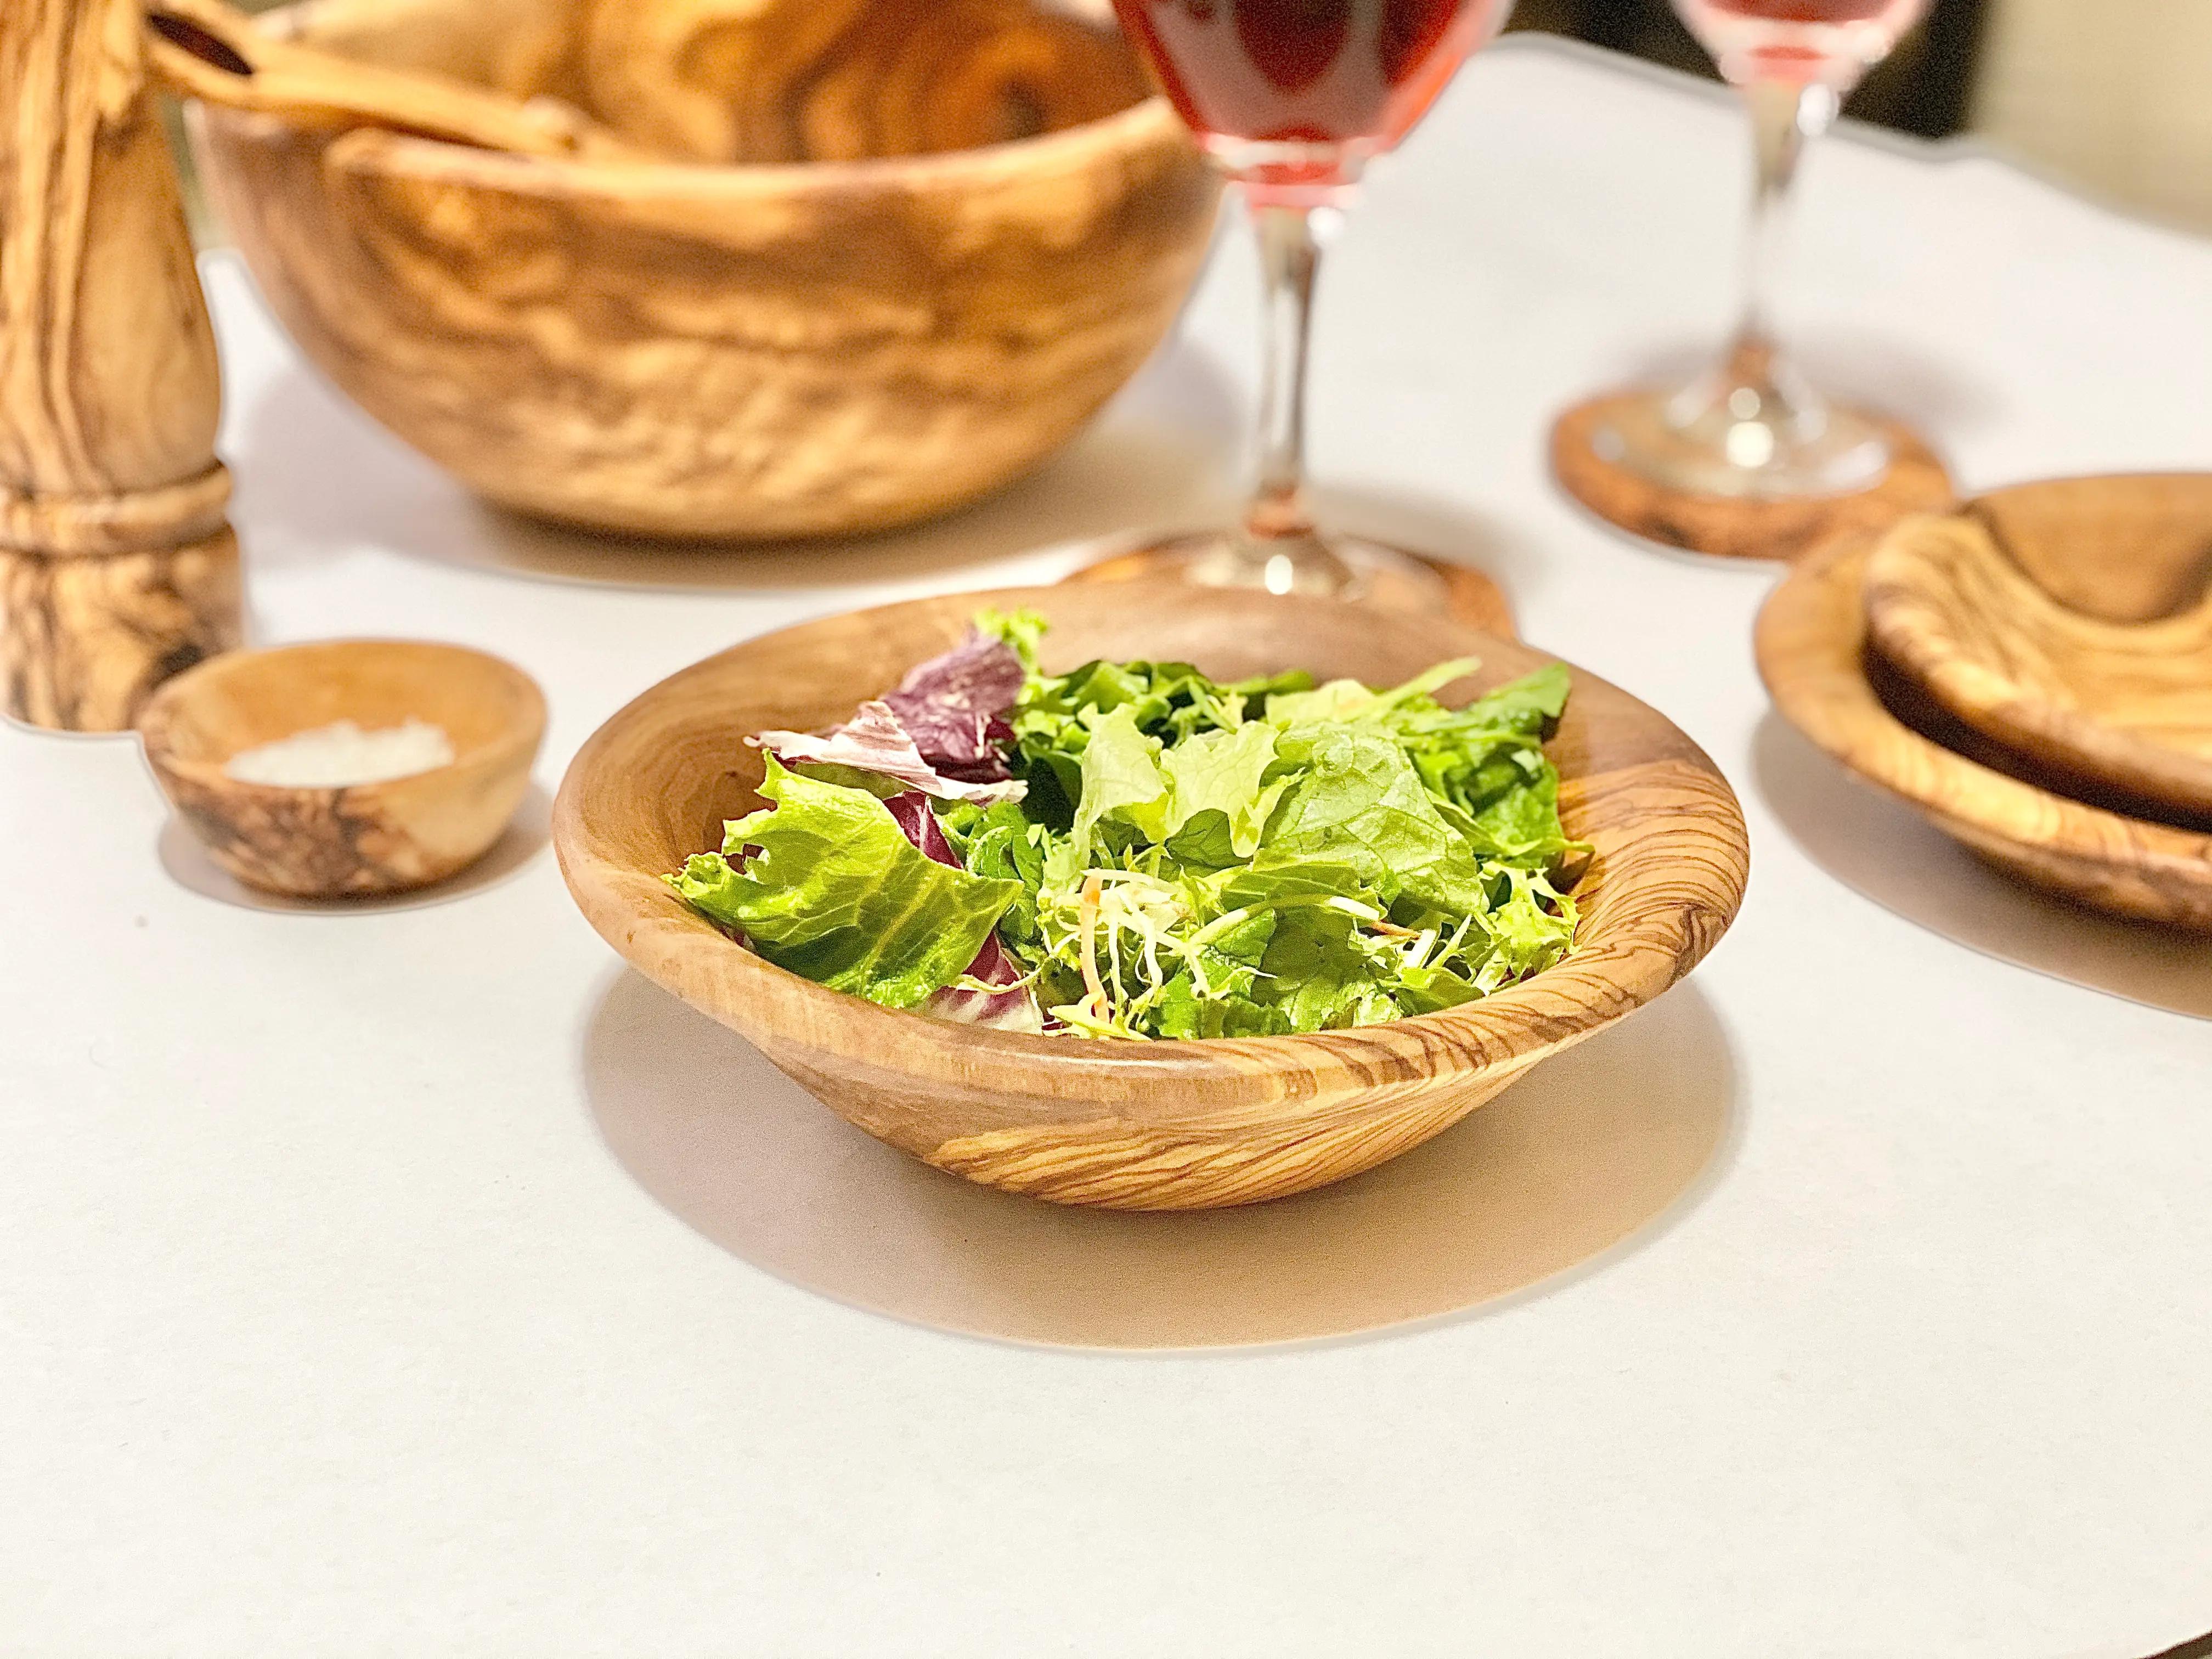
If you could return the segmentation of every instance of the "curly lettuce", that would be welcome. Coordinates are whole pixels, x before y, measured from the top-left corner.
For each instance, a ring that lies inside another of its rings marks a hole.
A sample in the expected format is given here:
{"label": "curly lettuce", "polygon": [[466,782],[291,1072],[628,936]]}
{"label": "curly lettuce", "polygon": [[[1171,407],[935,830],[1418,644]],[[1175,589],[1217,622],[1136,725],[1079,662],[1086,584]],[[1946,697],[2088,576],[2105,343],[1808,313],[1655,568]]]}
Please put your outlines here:
{"label": "curly lettuce", "polygon": [[[962,651],[908,676],[906,687],[960,686],[959,718],[985,722],[1012,790],[1000,799],[907,797],[904,810],[926,816],[935,858],[922,853],[878,799],[901,780],[770,769],[768,809],[728,825],[722,853],[698,857],[673,881],[687,900],[784,967],[897,1007],[981,994],[1030,999],[1048,1030],[1117,1038],[1231,1037],[1346,1028],[1436,1012],[1483,997],[1558,963],[1571,949],[1577,917],[1568,878],[1585,851],[1560,824],[1557,772],[1542,748],[1571,692],[1568,671],[1555,664],[1459,707],[1437,697],[1477,665],[1447,661],[1394,689],[1291,673],[1222,684],[1187,664],[1094,661],[1058,676],[1038,669],[1041,618],[985,613]],[[1017,690],[1011,677],[974,672],[1011,658],[1024,669]]]}

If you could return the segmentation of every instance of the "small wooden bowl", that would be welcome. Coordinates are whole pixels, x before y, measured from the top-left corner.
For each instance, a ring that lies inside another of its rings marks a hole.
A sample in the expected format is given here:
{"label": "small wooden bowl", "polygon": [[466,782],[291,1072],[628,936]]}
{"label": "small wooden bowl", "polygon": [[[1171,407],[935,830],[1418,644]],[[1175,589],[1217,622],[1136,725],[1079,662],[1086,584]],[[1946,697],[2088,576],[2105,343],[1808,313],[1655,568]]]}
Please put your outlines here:
{"label": "small wooden bowl", "polygon": [[2021,755],[2066,786],[2116,792],[2138,811],[2204,828],[2212,818],[2212,474],[2092,477],[2043,482],[1995,493],[1947,515],[1906,520],[1881,538],[1868,566],[1865,599],[1872,641],[1883,656],[1951,714],[2000,746]]}
{"label": "small wooden bowl", "polygon": [[2102,911],[2212,933],[2212,836],[2131,817],[2048,790],[1963,754],[1952,744],[1972,744],[1972,732],[1936,742],[1893,712],[1870,676],[1882,666],[1868,649],[1863,581],[1875,538],[1840,541],[1794,568],[1768,599],[1759,617],[1755,645],[1761,674],[1784,719],[1855,773],[1907,802],[1946,833],[2012,875]]}
{"label": "small wooden bowl", "polygon": [[[149,762],[162,792],[221,866],[242,883],[266,891],[305,897],[362,896],[416,888],[457,872],[489,849],[524,797],[545,722],[545,702],[535,681],[501,659],[461,647],[419,641],[363,640],[319,642],[220,655],[166,683],[147,704],[137,722]],[[289,787],[241,781],[227,775],[225,763],[242,750],[347,719],[368,730],[398,725],[412,717],[442,727],[456,751],[453,763],[401,778],[343,787]]]}
{"label": "small wooden bowl", "polygon": [[543,158],[208,106],[195,111],[202,167],[264,294],[304,353],[374,418],[478,492],[519,510],[612,531],[689,538],[811,536],[876,530],[947,511],[1012,480],[1073,435],[1165,336],[1204,259],[1219,185],[1118,33],[1038,0],[329,0],[263,22],[366,64],[432,70],[519,96],[556,92],[665,161]]}
{"label": "small wooden bowl", "polygon": [[978,607],[1030,605],[1048,617],[1048,665],[1105,657],[1187,659],[1224,678],[1293,667],[1389,684],[1461,653],[1481,656],[1482,672],[1445,694],[1462,697],[1537,666],[1546,656],[1436,617],[1382,615],[1353,605],[1147,582],[952,595],[820,621],[745,643],[662,682],[617,714],[584,745],[555,804],[553,840],[573,895],[596,930],[641,973],[749,1039],[815,1096],[866,1131],[937,1166],[994,1187],[1064,1203],[1134,1209],[1205,1208],[1259,1201],[1339,1180],[1420,1144],[1491,1098],[1531,1067],[1660,994],[1702,959],[1736,914],[1748,871],[1744,824],[1734,794],[1710,759],[1660,714],[1580,671],[1555,740],[1566,828],[1597,848],[1577,894],[1584,908],[1573,955],[1527,983],[1441,1014],[1357,1030],[1249,1040],[1121,1042],[999,1032],[887,1009],[790,975],[727,939],[675,897],[660,876],[720,840],[721,822],[755,807],[763,763],[741,738],[763,728],[823,726],[956,639]]}

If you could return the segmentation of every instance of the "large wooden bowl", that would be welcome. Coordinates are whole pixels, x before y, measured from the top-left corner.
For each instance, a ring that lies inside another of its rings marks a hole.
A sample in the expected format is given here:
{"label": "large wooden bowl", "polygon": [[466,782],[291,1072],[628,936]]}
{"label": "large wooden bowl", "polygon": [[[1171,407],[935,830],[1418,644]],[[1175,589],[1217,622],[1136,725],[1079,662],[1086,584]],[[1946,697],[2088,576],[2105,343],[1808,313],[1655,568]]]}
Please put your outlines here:
{"label": "large wooden bowl", "polygon": [[306,355],[373,416],[486,496],[525,511],[607,529],[678,538],[763,538],[872,530],[951,509],[1014,478],[1073,434],[1164,337],[1202,262],[1218,185],[1115,31],[1024,0],[330,0],[264,21],[359,60],[438,72],[517,95],[559,94],[667,161],[544,160],[363,128],[341,133],[279,116],[204,106],[195,112],[200,161],[263,292]]}
{"label": "large wooden bowl", "polygon": [[1481,672],[1444,695],[1460,697],[1538,665],[1542,654],[1435,618],[1387,616],[1339,602],[1135,584],[947,596],[821,621],[748,642],[672,677],[624,708],[589,740],[570,768],[555,806],[554,842],[573,895],[598,932],[643,974],[749,1039],[801,1085],[862,1129],[935,1165],[989,1185],[1060,1202],[1137,1209],[1215,1207],[1265,1200],[1334,1182],[1433,1137],[1545,1059],[1626,1015],[1681,978],[1711,949],[1738,910],[1748,870],[1744,823],[1732,791],[1707,757],[1657,712],[1578,670],[1566,718],[1554,742],[1566,827],[1597,849],[1577,890],[1586,908],[1571,957],[1530,981],[1454,1011],[1361,1030],[1248,1040],[1125,1042],[1001,1033],[890,1010],[795,977],[732,942],[676,899],[659,875],[720,841],[721,821],[754,808],[762,763],[740,739],[757,729],[827,725],[954,640],[979,605],[1030,605],[1052,618],[1046,665],[1065,668],[1096,656],[1188,659],[1224,678],[1296,666],[1387,684],[1462,653],[1482,656]]}

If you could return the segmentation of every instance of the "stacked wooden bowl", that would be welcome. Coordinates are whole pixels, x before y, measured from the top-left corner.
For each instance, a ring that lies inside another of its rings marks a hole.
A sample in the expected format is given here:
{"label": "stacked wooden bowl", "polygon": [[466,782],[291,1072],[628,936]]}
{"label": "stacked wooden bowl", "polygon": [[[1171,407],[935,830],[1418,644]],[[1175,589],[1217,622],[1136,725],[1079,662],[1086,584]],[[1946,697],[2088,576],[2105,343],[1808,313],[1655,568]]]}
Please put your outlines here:
{"label": "stacked wooden bowl", "polygon": [[2116,914],[2212,933],[2212,473],[2090,477],[2041,482],[1991,493],[1946,514],[1909,517],[1880,535],[1835,542],[1792,572],[1761,611],[1757,637],[1760,670],[1784,718],[1852,770],[1906,801],[1979,855],[2031,883]]}

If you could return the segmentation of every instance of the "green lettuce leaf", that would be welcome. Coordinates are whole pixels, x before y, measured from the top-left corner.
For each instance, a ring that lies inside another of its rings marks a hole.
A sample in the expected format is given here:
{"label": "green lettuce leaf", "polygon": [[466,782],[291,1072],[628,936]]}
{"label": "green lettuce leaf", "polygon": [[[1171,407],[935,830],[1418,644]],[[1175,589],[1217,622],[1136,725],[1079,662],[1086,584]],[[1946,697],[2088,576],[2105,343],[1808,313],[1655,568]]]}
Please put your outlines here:
{"label": "green lettuce leaf", "polygon": [[1280,910],[1261,964],[1255,995],[1278,1009],[1291,1031],[1315,1031],[1395,1019],[1403,1012],[1385,988],[1385,975],[1394,977],[1369,950],[1352,915],[1318,905]]}
{"label": "green lettuce leaf", "polygon": [[1448,661],[1384,691],[1347,680],[1319,686],[1296,671],[1221,685],[1186,663],[1094,661],[1059,677],[1037,671],[1040,617],[984,614],[975,624],[1019,654],[1027,674],[1012,713],[1012,768],[1028,787],[1019,803],[939,802],[933,810],[962,867],[938,866],[911,848],[860,776],[774,775],[777,810],[732,823],[723,854],[696,858],[673,882],[695,904],[788,968],[896,1006],[913,1006],[960,975],[992,930],[1037,1000],[1076,1034],[1103,1037],[1232,1037],[1347,1027],[1452,1008],[1553,965],[1571,946],[1577,907],[1556,885],[1577,851],[1559,822],[1557,774],[1543,749],[1570,693],[1568,672],[1553,664],[1461,708],[1437,697],[1475,665]]}
{"label": "green lettuce leaf", "polygon": [[1403,895],[1433,910],[1459,917],[1487,908],[1487,889],[1468,842],[1446,821],[1398,743],[1384,735],[1353,726],[1321,725],[1294,727],[1280,739],[1279,754],[1307,769],[1294,788],[1285,797],[1253,863],[1255,872],[1316,860],[1352,868],[1387,910]]}
{"label": "green lettuce leaf", "polygon": [[1079,793],[1073,832],[1073,845],[1079,856],[1088,851],[1098,824],[1110,814],[1121,813],[1143,830],[1157,827],[1168,784],[1158,763],[1159,742],[1139,731],[1133,705],[1122,703],[1089,723],[1089,738],[1081,757]]}
{"label": "green lettuce leaf", "polygon": [[1561,717],[1570,693],[1571,676],[1565,665],[1553,661],[1496,690],[1456,712],[1456,719],[1470,726],[1508,727],[1533,736],[1547,732]]}
{"label": "green lettuce leaf", "polygon": [[972,623],[979,633],[1000,640],[1013,648],[1025,669],[1033,676],[1037,671],[1038,647],[1049,623],[1036,611],[1021,607],[1007,613],[987,607],[975,615]]}
{"label": "green lettuce leaf", "polygon": [[874,794],[787,771],[770,755],[761,793],[775,805],[726,824],[723,853],[696,855],[669,882],[702,915],[741,933],[761,956],[803,976],[897,1009],[914,1006],[961,976],[1023,887],[1018,880],[986,878],[935,862],[915,847]]}
{"label": "green lettuce leaf", "polygon": [[1459,659],[1439,663],[1399,686],[1379,693],[1352,679],[1337,680],[1308,692],[1268,696],[1265,717],[1280,726],[1319,720],[1377,723],[1409,707],[1433,710],[1440,708],[1431,694],[1480,666],[1474,659]]}
{"label": "green lettuce leaf", "polygon": [[939,812],[939,824],[969,873],[981,878],[1018,883],[1021,890],[1000,918],[997,927],[1001,939],[1012,946],[1036,945],[1039,938],[1036,896],[1042,883],[1045,864],[1054,839],[1047,827],[1029,821],[1023,803],[1003,801],[986,806],[955,802]]}
{"label": "green lettuce leaf", "polygon": [[1230,856],[1210,860],[1219,866],[1248,859],[1258,849],[1269,816],[1292,780],[1287,775],[1262,782],[1276,759],[1277,733],[1267,725],[1250,722],[1233,729],[1196,733],[1166,750],[1161,763],[1170,787],[1170,804],[1164,834],[1153,837],[1178,850],[1177,839],[1201,818],[1220,820],[1218,831],[1209,826],[1206,834],[1208,853],[1219,850],[1215,837],[1224,831]]}

